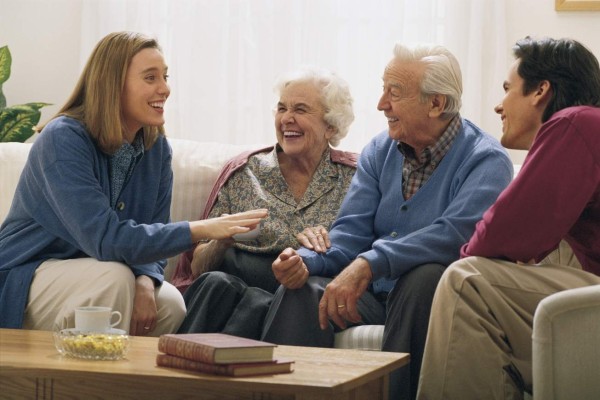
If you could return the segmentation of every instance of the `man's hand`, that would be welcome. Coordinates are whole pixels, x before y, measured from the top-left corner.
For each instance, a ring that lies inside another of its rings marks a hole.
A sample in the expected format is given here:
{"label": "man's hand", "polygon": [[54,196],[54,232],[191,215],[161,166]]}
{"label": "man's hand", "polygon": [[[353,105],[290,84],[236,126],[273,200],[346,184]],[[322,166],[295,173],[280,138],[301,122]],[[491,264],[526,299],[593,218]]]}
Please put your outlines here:
{"label": "man's hand", "polygon": [[154,282],[149,276],[141,275],[136,278],[136,284],[133,311],[130,326],[130,334],[132,335],[145,336],[155,329],[157,320],[157,308],[156,306]]}
{"label": "man's hand", "polygon": [[272,270],[277,281],[285,287],[289,289],[297,289],[303,286],[306,282],[309,276],[308,270],[302,259],[293,248],[286,248],[277,258],[272,264]]}
{"label": "man's hand", "polygon": [[327,286],[319,304],[319,321],[321,329],[327,329],[328,325],[328,320],[332,320],[336,325],[343,329],[346,329],[346,321],[356,323],[361,322],[361,317],[358,312],[357,305],[358,300],[366,290],[372,279],[372,272],[370,266],[366,260],[362,258],[357,258],[332,281]]}

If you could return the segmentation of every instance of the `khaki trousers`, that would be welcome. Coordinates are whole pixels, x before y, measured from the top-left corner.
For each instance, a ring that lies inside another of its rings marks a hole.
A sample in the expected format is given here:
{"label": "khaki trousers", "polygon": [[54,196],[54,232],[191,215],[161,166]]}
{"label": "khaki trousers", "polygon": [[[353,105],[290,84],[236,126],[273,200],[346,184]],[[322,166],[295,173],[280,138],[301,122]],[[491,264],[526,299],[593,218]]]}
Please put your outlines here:
{"label": "khaki trousers", "polygon": [[584,271],[567,244],[563,242],[560,247],[542,262],[536,265],[526,265],[493,259],[470,257],[455,262],[446,270],[440,281],[434,297],[419,385],[417,399],[521,399],[525,390],[531,390],[532,374],[532,336],[533,316],[538,303],[544,298],[554,293],[571,288],[600,284],[600,277]]}
{"label": "khaki trousers", "polygon": [[[122,313],[121,322],[115,327],[129,332],[135,292],[135,277],[126,265],[116,262],[102,262],[92,258],[79,258],[81,259],[57,260],[53,259],[43,262],[36,271],[30,289],[27,306],[25,311],[23,328],[37,330],[54,330],[74,327],[74,308],[82,306],[107,306]],[[154,289],[157,309],[157,326],[148,336],[158,336],[164,333],[175,333],[185,316],[186,310],[182,295],[174,286],[165,281],[161,286]]]}

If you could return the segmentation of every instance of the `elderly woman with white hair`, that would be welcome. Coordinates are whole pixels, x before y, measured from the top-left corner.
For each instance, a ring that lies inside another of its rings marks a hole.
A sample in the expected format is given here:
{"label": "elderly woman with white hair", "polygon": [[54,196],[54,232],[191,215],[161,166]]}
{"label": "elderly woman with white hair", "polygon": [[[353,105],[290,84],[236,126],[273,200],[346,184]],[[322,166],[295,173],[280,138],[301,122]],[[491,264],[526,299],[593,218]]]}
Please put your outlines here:
{"label": "elderly woman with white hair", "polygon": [[275,110],[275,130],[277,142],[275,146],[240,154],[225,165],[206,204],[203,218],[236,213],[243,210],[265,208],[269,210],[269,217],[263,220],[258,237],[244,240],[227,239],[202,242],[181,256],[172,281],[184,294],[188,313],[178,332],[221,332],[252,338],[260,338],[263,317],[268,309],[272,295],[279,285],[272,272],[271,264],[284,248],[304,246],[322,253],[330,246],[328,230],[335,218],[355,171],[357,155],[333,149],[347,133],[353,118],[352,99],[347,83],[329,71],[308,67],[285,75],[275,86],[280,97]]}

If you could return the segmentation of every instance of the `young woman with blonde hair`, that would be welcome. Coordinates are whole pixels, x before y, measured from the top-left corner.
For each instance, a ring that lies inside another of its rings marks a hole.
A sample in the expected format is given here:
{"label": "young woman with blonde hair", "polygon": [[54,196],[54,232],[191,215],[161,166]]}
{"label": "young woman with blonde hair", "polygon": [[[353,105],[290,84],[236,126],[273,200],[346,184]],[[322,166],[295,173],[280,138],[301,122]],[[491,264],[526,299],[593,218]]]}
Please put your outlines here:
{"label": "young woman with blonde hair", "polygon": [[185,315],[185,306],[179,291],[164,280],[163,269],[168,258],[186,250],[201,239],[221,239],[250,230],[267,215],[267,210],[255,210],[210,220],[170,222],[170,208],[173,178],[171,163],[172,151],[164,135],[164,105],[170,93],[166,63],[156,40],[134,32],[117,32],[105,36],[94,49],[71,96],[55,117],[45,126],[33,145],[18,185],[10,212],[0,229],[0,327],[50,330],[72,326],[74,308],[80,306],[97,305],[110,307],[121,312],[123,317],[119,327],[135,335],[154,335],[176,331]]}

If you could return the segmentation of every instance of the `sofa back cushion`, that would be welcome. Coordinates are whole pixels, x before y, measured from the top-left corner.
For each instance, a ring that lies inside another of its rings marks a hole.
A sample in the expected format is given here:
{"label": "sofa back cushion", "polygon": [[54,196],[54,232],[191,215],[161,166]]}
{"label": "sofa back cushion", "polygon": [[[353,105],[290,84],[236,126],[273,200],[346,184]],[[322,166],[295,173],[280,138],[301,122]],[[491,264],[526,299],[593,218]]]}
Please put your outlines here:
{"label": "sofa back cushion", "polygon": [[[195,220],[202,214],[207,199],[220,170],[227,160],[246,150],[260,148],[262,145],[236,145],[207,142],[200,142],[177,139],[169,139],[173,150],[173,158],[172,165],[174,176],[174,180],[171,211],[171,217],[172,221]],[[169,260],[165,276],[169,279],[176,264],[177,256]]]}
{"label": "sofa back cushion", "polygon": [[0,221],[4,221],[10,208],[16,187],[25,164],[32,144],[28,143],[2,143],[0,146]]}

